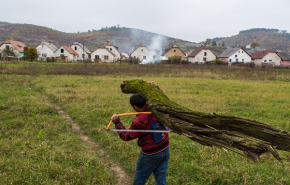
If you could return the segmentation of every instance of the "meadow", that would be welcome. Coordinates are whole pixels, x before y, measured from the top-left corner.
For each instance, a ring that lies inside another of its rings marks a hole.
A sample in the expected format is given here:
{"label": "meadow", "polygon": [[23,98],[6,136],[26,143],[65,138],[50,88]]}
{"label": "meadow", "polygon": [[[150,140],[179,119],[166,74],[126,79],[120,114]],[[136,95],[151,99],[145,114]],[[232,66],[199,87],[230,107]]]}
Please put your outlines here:
{"label": "meadow", "polygon": [[[53,108],[37,94],[44,95],[68,113],[75,123],[81,127],[84,134],[107,151],[108,157],[120,164],[133,179],[137,159],[140,152],[135,140],[128,142],[121,141],[116,132],[104,131],[113,114],[133,112],[128,100],[130,95],[121,93],[120,86],[123,80],[134,79],[142,79],[148,81],[155,81],[170,99],[184,106],[196,111],[241,117],[258,121],[271,125],[276,128],[290,132],[290,73],[289,69],[270,69],[220,66],[171,65],[133,65],[111,64],[61,64],[39,63],[28,63],[24,64],[4,64],[1,69],[0,88],[0,135],[0,172],[1,184],[117,184],[116,176],[107,168],[105,160],[95,151],[88,147]],[[168,172],[168,184],[192,184],[196,185],[211,184],[290,184],[290,152],[279,151],[283,164],[271,157],[263,157],[257,164],[240,155],[214,147],[206,147],[175,133],[170,133],[170,148],[171,154]],[[122,122],[129,127],[133,117],[121,117]],[[147,184],[156,184],[151,176]]]}

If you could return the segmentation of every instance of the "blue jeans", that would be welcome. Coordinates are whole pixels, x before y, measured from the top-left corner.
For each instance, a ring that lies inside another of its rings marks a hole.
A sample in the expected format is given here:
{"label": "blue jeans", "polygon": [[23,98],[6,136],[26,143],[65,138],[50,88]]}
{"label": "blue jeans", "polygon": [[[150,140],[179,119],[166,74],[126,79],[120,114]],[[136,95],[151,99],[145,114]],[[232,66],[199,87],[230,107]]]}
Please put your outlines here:
{"label": "blue jeans", "polygon": [[166,183],[166,172],[168,167],[168,163],[170,154],[169,151],[169,146],[168,148],[156,154],[151,155],[147,155],[142,152],[140,153],[137,164],[136,169],[136,171],[133,185],[144,185],[146,181],[152,173],[153,172],[155,179],[157,185],[165,185]]}

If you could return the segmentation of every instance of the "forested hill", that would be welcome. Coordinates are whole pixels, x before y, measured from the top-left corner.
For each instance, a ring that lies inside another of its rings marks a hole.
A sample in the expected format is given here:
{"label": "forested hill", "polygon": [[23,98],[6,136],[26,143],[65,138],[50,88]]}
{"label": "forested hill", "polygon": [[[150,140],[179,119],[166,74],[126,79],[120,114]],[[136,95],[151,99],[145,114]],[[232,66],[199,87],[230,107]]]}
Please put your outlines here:
{"label": "forested hill", "polygon": [[[118,47],[120,52],[132,50],[139,46],[140,43],[143,43],[146,47],[150,45],[154,36],[158,36],[159,34],[132,28],[119,27],[115,26],[102,28],[101,30],[88,30],[88,32],[76,33],[67,33],[58,31],[50,28],[28,24],[13,24],[4,22],[0,22],[0,44],[7,39],[19,40],[29,46],[37,46],[43,41],[50,41],[58,47],[61,45],[70,45],[74,42],[79,42],[83,43],[92,51],[101,45],[105,44],[108,40]],[[175,44],[181,47],[186,50],[186,49],[193,44],[191,42],[173,38],[165,36],[163,36],[161,40],[163,48],[164,47],[169,44]]]}
{"label": "forested hill", "polygon": [[254,39],[260,44],[260,48],[265,49],[271,49],[275,50],[286,51],[284,52],[290,51],[290,34],[285,30],[272,29],[260,28],[254,28],[252,29],[240,31],[238,35],[230,36],[232,37],[220,38],[215,38],[211,40],[215,40],[218,44],[222,45],[223,41],[226,46],[243,47],[247,45],[251,44]]}

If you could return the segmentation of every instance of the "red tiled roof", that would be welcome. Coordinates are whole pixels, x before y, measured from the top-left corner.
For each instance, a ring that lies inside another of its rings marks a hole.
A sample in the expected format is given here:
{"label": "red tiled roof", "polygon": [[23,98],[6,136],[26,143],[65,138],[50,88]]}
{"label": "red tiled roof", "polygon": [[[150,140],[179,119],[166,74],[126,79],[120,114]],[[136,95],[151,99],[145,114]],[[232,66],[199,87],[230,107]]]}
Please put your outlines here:
{"label": "red tiled roof", "polygon": [[144,47],[144,46],[141,42],[139,46],[140,47]]}
{"label": "red tiled roof", "polygon": [[19,41],[11,40],[7,40],[3,42],[5,43],[3,44],[10,44],[16,49],[20,52],[24,52],[24,47],[25,47],[27,46],[23,43]]}
{"label": "red tiled roof", "polygon": [[77,56],[79,55],[69,46],[63,45],[64,48],[70,53]]}
{"label": "red tiled roof", "polygon": [[263,51],[259,51],[253,52],[250,56],[254,59],[261,59],[266,55],[269,53],[273,53],[276,51],[270,50],[265,50]]}

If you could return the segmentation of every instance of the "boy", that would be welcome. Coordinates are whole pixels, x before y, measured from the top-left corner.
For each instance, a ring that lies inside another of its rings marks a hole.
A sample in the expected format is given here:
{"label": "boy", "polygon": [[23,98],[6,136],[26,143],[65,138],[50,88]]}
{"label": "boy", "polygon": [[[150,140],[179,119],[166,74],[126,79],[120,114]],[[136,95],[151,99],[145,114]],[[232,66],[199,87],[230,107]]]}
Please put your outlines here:
{"label": "boy", "polygon": [[[169,155],[169,138],[168,133],[163,133],[161,141],[156,142],[153,137],[153,133],[143,132],[122,132],[118,132],[121,139],[125,141],[129,141],[138,138],[138,145],[142,150],[140,153],[136,167],[136,170],[134,180],[134,185],[144,185],[146,181],[153,172],[155,179],[157,185],[162,185],[166,184],[166,172],[168,167]],[[133,120],[129,130],[150,130],[151,126],[151,120],[159,122],[153,115],[149,115],[140,113]],[[150,110],[147,107],[146,100],[142,95],[137,93],[130,97],[130,103],[133,108],[136,112],[146,112]],[[118,116],[115,113],[111,118],[115,125],[115,129],[125,129],[125,126],[121,122]],[[156,85],[154,82],[151,84]]]}

